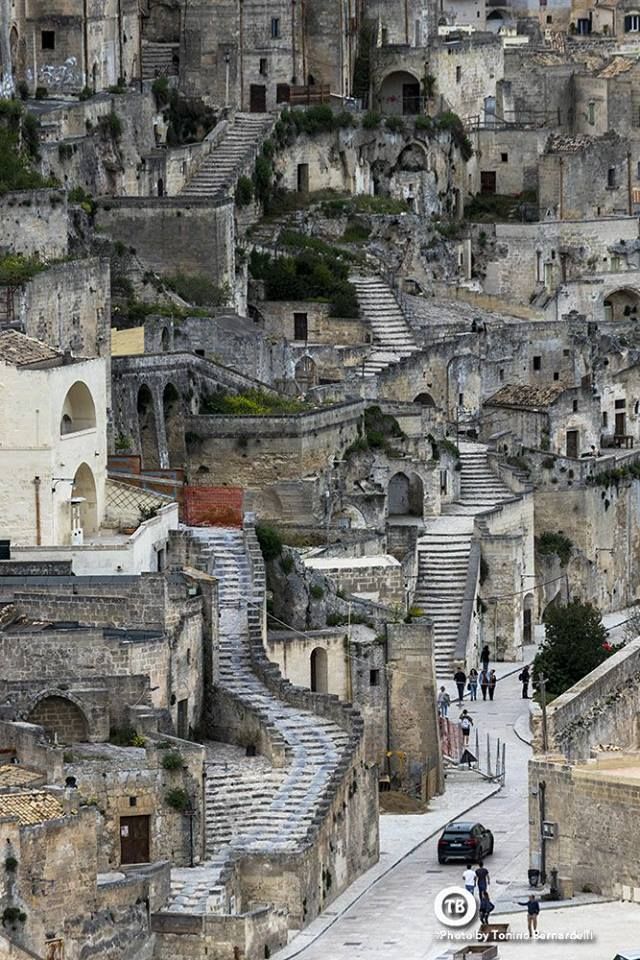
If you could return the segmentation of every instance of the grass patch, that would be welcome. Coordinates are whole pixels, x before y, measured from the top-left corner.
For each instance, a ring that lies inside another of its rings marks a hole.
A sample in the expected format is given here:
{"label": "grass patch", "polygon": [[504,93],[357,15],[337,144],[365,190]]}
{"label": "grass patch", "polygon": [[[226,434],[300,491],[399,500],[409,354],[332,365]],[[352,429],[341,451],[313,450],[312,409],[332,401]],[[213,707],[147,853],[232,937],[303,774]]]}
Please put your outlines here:
{"label": "grass patch", "polygon": [[237,394],[231,394],[221,390],[206,396],[202,401],[200,407],[200,414],[217,415],[262,416],[295,414],[310,410],[309,406],[303,402],[276,395],[272,395],[258,389],[252,389],[243,393]]}

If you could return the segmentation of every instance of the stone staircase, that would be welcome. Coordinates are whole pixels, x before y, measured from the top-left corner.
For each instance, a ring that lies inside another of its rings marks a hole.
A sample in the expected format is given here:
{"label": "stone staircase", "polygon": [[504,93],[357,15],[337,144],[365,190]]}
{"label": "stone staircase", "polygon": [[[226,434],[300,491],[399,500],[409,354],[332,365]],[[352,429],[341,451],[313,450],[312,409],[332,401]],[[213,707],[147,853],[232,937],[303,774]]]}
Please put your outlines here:
{"label": "stone staircase", "polygon": [[179,43],[157,43],[142,41],[142,75],[144,80],[151,80],[164,76],[178,76],[179,50]]}
{"label": "stone staircase", "polygon": [[229,125],[222,139],[204,159],[194,174],[181,191],[181,195],[199,197],[218,197],[228,195],[234,190],[238,179],[255,157],[261,144],[273,126],[274,119],[271,115],[255,114],[236,114],[234,120]]}
{"label": "stone staircase", "polygon": [[432,620],[434,633],[434,647],[437,675],[450,678],[466,589],[475,517],[516,496],[494,473],[489,466],[486,445],[460,441],[459,447],[462,466],[460,500],[443,508],[442,515],[428,522],[425,534],[418,541],[418,571],[413,604],[421,608]]}
{"label": "stone staircase", "polygon": [[252,655],[252,638],[261,636],[262,602],[265,587],[263,567],[247,546],[243,530],[227,528],[188,528],[199,566],[219,579],[219,649],[217,686],[260,720],[260,725],[274,745],[280,744],[285,766],[274,769],[263,757],[225,770],[217,763],[207,764],[205,784],[206,819],[207,823],[206,862],[196,868],[172,870],[172,893],[165,911],[183,913],[225,913],[231,908],[226,883],[236,858],[254,853],[278,856],[301,851],[310,842],[327,808],[327,791],[351,755],[350,733],[329,719],[276,698],[256,672]]}
{"label": "stone staircase", "polygon": [[410,356],[419,349],[393,291],[379,276],[352,276],[350,279],[356,290],[362,316],[371,328],[374,347],[366,359],[363,366],[358,368],[364,377],[372,377],[396,363]]}

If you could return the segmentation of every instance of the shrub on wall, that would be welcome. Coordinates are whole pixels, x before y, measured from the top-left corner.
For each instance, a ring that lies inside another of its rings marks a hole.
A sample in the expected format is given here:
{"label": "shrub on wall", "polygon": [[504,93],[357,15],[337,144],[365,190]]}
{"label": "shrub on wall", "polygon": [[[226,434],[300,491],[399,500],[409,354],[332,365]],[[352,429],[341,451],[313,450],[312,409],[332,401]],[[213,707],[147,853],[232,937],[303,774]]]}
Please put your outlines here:
{"label": "shrub on wall", "polygon": [[266,525],[261,524],[256,526],[256,534],[265,562],[273,561],[282,554],[282,541],[276,530]]}
{"label": "shrub on wall", "polygon": [[542,533],[536,540],[536,549],[539,555],[543,556],[556,555],[559,559],[562,566],[567,566],[571,558],[573,551],[573,544],[571,540],[561,533],[547,532]]}
{"label": "shrub on wall", "polygon": [[534,678],[543,675],[547,678],[547,694],[549,699],[559,696],[610,657],[616,648],[608,640],[608,633],[602,622],[600,610],[593,605],[575,600],[564,606],[549,606],[545,616],[545,637],[534,660]]}
{"label": "shrub on wall", "polygon": [[174,788],[165,793],[165,801],[168,806],[177,811],[182,812],[188,808],[190,804],[189,794],[183,788]]}

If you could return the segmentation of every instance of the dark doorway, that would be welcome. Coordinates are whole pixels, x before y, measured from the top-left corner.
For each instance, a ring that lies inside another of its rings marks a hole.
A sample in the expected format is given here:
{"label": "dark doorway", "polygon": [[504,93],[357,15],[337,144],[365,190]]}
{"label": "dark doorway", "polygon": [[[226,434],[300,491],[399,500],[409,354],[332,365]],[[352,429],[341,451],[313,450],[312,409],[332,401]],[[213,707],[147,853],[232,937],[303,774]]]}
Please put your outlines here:
{"label": "dark doorway", "polygon": [[615,412],[615,436],[624,436],[626,433],[626,416],[625,412]]}
{"label": "dark doorway", "polygon": [[309,167],[308,163],[300,163],[297,168],[297,191],[300,193],[308,193],[309,189]]}
{"label": "dark doorway", "polygon": [[525,608],[523,612],[523,644],[527,645],[532,643],[532,610]]}
{"label": "dark doorway", "polygon": [[403,114],[408,115],[414,115],[419,113],[420,107],[420,84],[417,82],[413,83],[403,83],[402,87],[403,107]]}
{"label": "dark doorway", "polygon": [[263,85],[250,84],[250,112],[265,113],[266,111],[266,87]]}
{"label": "dark doorway", "polygon": [[150,862],[149,825],[149,816],[145,815],[120,817],[121,864],[146,863]]}
{"label": "dark doorway", "polygon": [[290,100],[290,88],[289,84],[278,83],[276,87],[276,100],[277,104],[284,103],[288,103]]}
{"label": "dark doorway", "polygon": [[566,433],[566,457],[577,459],[578,455],[578,430],[568,430]]}
{"label": "dark doorway", "polygon": [[164,195],[164,183],[162,178],[159,178],[157,183],[157,187],[158,197],[163,197]]}
{"label": "dark doorway", "polygon": [[308,318],[307,313],[294,313],[294,340],[299,341],[306,341],[308,338]]}
{"label": "dark doorway", "polygon": [[179,700],[177,706],[177,734],[180,739],[188,739],[188,700],[186,697],[185,699]]}
{"label": "dark doorway", "polygon": [[496,194],[496,171],[481,171],[480,177],[481,179],[481,193],[489,193]]}

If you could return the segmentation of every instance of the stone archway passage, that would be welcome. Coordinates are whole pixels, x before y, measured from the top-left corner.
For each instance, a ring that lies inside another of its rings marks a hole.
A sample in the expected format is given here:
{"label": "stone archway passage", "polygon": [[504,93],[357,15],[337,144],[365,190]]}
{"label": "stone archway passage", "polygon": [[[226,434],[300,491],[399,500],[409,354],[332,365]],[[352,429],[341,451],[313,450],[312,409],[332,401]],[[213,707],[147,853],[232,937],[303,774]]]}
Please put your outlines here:
{"label": "stone archway passage", "polygon": [[66,395],[63,403],[60,422],[60,433],[63,435],[96,428],[96,415],[95,406],[91,392],[84,382],[78,381],[71,386]]}
{"label": "stone archway passage", "polygon": [[389,516],[423,516],[423,504],[424,490],[421,478],[415,473],[410,477],[400,471],[391,478],[388,489],[388,510]]}
{"label": "stone archway passage", "polygon": [[166,441],[169,461],[169,466],[182,467],[186,459],[186,453],[184,431],[184,423],[180,395],[173,384],[167,384],[163,393],[163,411]]}
{"label": "stone archway passage", "polygon": [[80,709],[74,702],[56,694],[40,699],[27,716],[27,722],[39,725],[43,727],[48,738],[62,743],[85,742],[88,738],[88,724],[86,718]]}
{"label": "stone archway passage", "polygon": [[137,407],[140,442],[140,450],[144,469],[160,469],[160,461],[156,414],[152,393],[148,386],[143,383],[138,392]]}
{"label": "stone archway passage", "polygon": [[398,70],[392,72],[385,77],[380,88],[380,99],[382,111],[389,114],[397,114],[414,115],[420,113],[421,103],[421,92],[419,78],[407,71]]}
{"label": "stone archway passage", "polygon": [[72,499],[80,501],[77,505],[81,530],[85,535],[97,532],[98,524],[97,492],[94,475],[88,464],[82,463],[75,474],[72,492]]}
{"label": "stone archway passage", "polygon": [[616,322],[623,321],[634,321],[640,319],[640,295],[635,290],[622,288],[614,291],[606,295],[603,302],[604,320]]}

